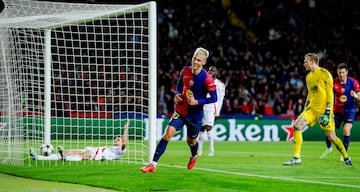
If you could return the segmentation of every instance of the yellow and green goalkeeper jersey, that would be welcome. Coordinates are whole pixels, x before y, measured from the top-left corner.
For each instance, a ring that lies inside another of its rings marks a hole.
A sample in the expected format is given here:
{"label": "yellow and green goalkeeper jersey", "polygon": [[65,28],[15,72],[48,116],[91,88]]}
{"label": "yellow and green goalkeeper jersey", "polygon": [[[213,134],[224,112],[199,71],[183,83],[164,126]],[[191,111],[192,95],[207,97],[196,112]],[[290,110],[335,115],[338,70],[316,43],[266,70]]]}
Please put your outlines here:
{"label": "yellow and green goalkeeper jersey", "polygon": [[[333,86],[333,78],[330,72],[324,68],[320,67],[317,70],[309,72],[306,77],[306,83],[308,92],[307,99],[309,105],[306,107],[311,109],[320,113],[322,113],[326,110],[326,106],[328,102],[329,102],[333,103],[334,99]],[[332,108],[331,106],[331,112],[332,110],[333,106]]]}

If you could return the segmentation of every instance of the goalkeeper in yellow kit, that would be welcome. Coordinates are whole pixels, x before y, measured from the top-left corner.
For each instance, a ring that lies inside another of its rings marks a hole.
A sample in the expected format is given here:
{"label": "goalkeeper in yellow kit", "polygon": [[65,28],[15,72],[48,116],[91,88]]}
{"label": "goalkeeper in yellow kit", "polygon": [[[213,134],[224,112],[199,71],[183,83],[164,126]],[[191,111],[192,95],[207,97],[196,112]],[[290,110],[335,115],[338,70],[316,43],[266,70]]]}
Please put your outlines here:
{"label": "goalkeeper in yellow kit", "polygon": [[313,126],[319,121],[320,126],[325,132],[325,134],[329,139],[336,147],[340,152],[344,158],[345,166],[352,166],[352,163],[344,146],[342,141],[336,136],[334,119],[333,116],[333,104],[334,100],[333,85],[333,79],[331,73],[327,70],[319,66],[319,57],[314,53],[309,53],[305,55],[304,61],[304,65],[305,69],[309,72],[306,77],[306,82],[308,94],[306,99],[305,106],[304,110],[294,122],[294,155],[292,159],[283,163],[284,165],[289,166],[301,163],[301,158],[300,156],[303,139],[302,130],[306,125]]}

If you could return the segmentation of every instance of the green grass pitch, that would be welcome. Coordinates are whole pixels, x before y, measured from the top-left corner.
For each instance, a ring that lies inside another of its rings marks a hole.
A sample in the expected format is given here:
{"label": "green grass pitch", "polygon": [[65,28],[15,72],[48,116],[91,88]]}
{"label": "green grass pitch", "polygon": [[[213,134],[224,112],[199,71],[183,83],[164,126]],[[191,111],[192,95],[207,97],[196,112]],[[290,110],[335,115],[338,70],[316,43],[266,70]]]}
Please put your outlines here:
{"label": "green grass pitch", "polygon": [[[64,163],[56,165],[42,164],[20,167],[13,167],[0,165],[0,172],[12,175],[40,180],[55,181],[99,187],[119,191],[202,191],[206,192],[213,191],[272,191],[276,192],[331,191],[360,191],[360,142],[350,142],[349,152],[353,163],[353,167],[346,167],[344,162],[339,161],[340,153],[334,148],[332,153],[322,161],[319,157],[325,148],[325,142],[313,141],[304,141],[302,151],[302,165],[283,166],[283,162],[290,159],[293,153],[293,144],[289,142],[215,142],[215,156],[207,157],[207,141],[204,145],[204,155],[199,158],[195,168],[191,170],[186,169],[190,153],[188,147],[184,141],[171,141],[168,146],[167,150],[160,160],[156,173],[143,173],[139,170],[142,164],[130,164],[122,162],[112,163],[104,161],[100,163],[93,163],[89,162],[77,164]],[[57,185],[52,185],[50,191],[56,190]],[[24,185],[24,191],[29,191]],[[6,191],[12,191],[9,189],[0,189]]]}

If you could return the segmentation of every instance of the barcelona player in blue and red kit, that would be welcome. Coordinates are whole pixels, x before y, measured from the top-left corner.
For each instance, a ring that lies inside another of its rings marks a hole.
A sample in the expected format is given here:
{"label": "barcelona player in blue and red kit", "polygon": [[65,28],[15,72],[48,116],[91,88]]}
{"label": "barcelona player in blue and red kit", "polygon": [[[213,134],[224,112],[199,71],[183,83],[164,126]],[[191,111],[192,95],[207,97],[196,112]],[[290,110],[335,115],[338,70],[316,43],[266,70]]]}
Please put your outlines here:
{"label": "barcelona player in blue and red kit", "polygon": [[[348,66],[344,63],[340,63],[337,67],[337,73],[338,77],[334,80],[333,84],[334,84],[333,88],[335,97],[334,104],[334,114],[335,126],[338,130],[343,123],[343,143],[345,147],[346,151],[348,151],[350,140],[350,134],[356,114],[357,102],[360,98],[360,87],[358,82],[355,78],[348,76]],[[332,148],[331,143],[326,136],[326,142],[327,148],[325,152],[319,158],[322,159],[332,152]],[[340,159],[343,159],[342,155]]]}
{"label": "barcelona player in blue and red kit", "polygon": [[[202,126],[202,120],[204,115],[203,108],[203,104],[213,103],[217,101],[216,86],[212,77],[203,67],[206,63],[209,53],[206,49],[200,47],[196,49],[192,58],[191,66],[187,66],[181,71],[179,80],[177,81],[175,100],[175,111],[170,120],[164,134],[158,144],[152,161],[146,166],[139,169],[143,172],[156,172],[157,163],[161,156],[165,151],[168,143],[174,135],[186,125],[187,129],[187,143],[190,148],[191,154],[187,167],[188,169],[192,169],[195,165],[198,155],[198,145],[197,138]],[[208,93],[211,97],[206,97]]]}

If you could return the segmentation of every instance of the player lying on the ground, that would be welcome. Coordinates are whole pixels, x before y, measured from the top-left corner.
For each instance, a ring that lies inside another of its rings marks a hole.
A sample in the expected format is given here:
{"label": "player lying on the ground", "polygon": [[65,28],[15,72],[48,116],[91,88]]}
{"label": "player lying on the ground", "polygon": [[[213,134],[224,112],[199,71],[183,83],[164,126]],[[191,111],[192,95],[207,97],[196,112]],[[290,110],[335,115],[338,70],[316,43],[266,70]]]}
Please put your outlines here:
{"label": "player lying on the ground", "polygon": [[89,146],[84,149],[73,149],[65,150],[61,147],[58,147],[58,154],[51,154],[47,156],[42,155],[38,155],[34,150],[30,150],[30,155],[33,160],[61,160],[70,161],[93,160],[114,160],[118,159],[124,155],[126,151],[126,146],[128,142],[128,129],[130,121],[128,120],[124,126],[124,132],[122,136],[118,136],[115,138],[113,146],[93,147]]}

